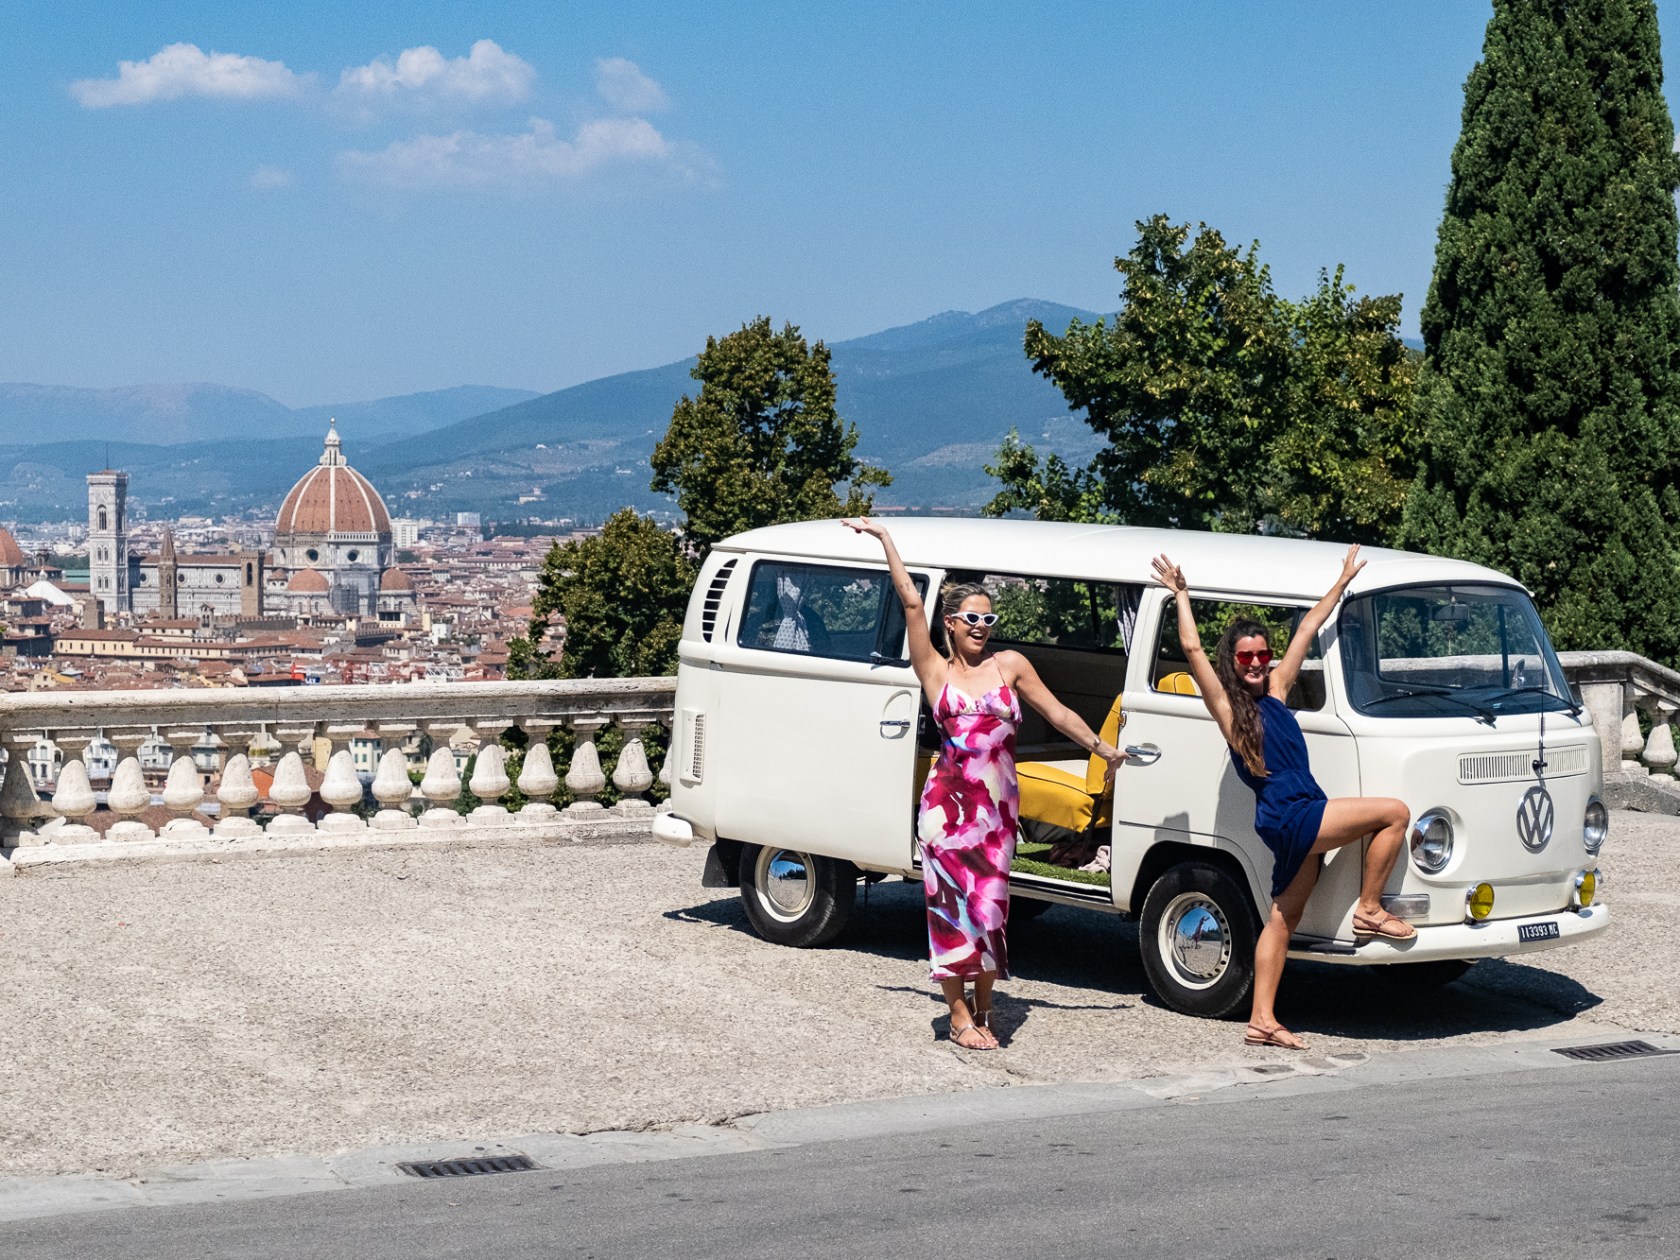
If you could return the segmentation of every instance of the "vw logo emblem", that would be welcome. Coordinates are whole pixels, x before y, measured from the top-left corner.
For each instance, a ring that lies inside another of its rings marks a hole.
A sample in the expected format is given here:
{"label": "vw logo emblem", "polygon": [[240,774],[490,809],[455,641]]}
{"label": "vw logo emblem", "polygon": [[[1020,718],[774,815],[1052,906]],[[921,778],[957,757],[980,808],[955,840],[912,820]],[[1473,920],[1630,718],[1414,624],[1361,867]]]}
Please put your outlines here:
{"label": "vw logo emblem", "polygon": [[1554,804],[1549,792],[1542,786],[1536,785],[1529,788],[1522,797],[1516,813],[1516,825],[1518,835],[1525,847],[1532,852],[1539,852],[1547,845],[1552,836],[1555,818]]}

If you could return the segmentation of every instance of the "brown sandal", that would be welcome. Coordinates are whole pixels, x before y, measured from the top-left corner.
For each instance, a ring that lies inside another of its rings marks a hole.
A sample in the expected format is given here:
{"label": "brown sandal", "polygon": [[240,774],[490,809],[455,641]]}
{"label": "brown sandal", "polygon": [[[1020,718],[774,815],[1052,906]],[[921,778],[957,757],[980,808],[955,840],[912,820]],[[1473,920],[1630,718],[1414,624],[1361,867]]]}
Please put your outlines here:
{"label": "brown sandal", "polygon": [[1280,1024],[1269,1028],[1249,1023],[1244,1040],[1244,1045],[1271,1047],[1292,1050],[1305,1050],[1307,1045]]}
{"label": "brown sandal", "polygon": [[1362,943],[1379,937],[1389,940],[1400,941],[1413,939],[1418,933],[1410,923],[1384,910],[1379,916],[1368,916],[1355,911],[1352,922],[1354,938]]}

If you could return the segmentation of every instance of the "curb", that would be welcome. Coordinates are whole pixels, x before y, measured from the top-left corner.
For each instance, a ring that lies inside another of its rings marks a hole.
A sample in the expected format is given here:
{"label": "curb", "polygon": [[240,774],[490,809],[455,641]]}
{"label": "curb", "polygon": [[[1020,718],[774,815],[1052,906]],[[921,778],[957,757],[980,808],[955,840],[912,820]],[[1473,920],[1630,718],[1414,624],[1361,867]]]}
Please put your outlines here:
{"label": "curb", "polygon": [[[1170,1078],[983,1088],[967,1092],[849,1103],[744,1115],[716,1125],[684,1124],[642,1131],[535,1134],[509,1138],[373,1148],[324,1156],[289,1156],[160,1167],[127,1179],[88,1173],[0,1180],[0,1223],[123,1208],[156,1208],[418,1184],[396,1166],[401,1162],[525,1155],[545,1174],[600,1166],[767,1152],[818,1143],[911,1134],[976,1125],[1187,1105],[1235,1104],[1436,1079],[1541,1070],[1590,1071],[1594,1065],[1554,1055],[1554,1049],[1588,1042],[1627,1040],[1629,1030],[1589,1023],[1566,1038],[1527,1039],[1491,1045],[1396,1051],[1382,1056],[1331,1055],[1240,1065]],[[1663,1050],[1680,1051],[1680,1034],[1642,1034],[1641,1039]]]}

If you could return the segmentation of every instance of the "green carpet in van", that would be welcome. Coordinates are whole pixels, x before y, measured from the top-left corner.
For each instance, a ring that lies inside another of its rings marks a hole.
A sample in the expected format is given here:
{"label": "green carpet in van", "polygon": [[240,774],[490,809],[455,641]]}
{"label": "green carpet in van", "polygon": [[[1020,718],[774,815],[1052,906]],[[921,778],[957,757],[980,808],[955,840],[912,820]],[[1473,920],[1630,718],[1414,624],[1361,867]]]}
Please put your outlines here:
{"label": "green carpet in van", "polygon": [[1011,869],[1013,873],[1030,875],[1104,887],[1110,887],[1110,876],[1108,871],[1083,871],[1066,867],[1052,865],[1040,859],[1048,855],[1052,845],[1026,842],[1019,842]]}

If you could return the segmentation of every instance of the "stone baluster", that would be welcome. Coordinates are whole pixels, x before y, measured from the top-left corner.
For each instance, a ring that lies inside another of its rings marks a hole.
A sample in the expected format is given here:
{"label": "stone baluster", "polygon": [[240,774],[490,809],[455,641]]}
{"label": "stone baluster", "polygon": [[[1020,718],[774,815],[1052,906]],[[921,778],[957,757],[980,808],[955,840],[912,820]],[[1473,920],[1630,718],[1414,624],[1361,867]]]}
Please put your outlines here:
{"label": "stone baluster", "polygon": [[267,834],[278,836],[312,834],[316,829],[304,812],[312,797],[301,749],[306,743],[312,747],[314,730],[313,724],[277,725],[274,733],[284,751],[275,767],[269,800],[280,812],[267,823]]}
{"label": "stone baluster", "polygon": [[218,841],[259,836],[262,828],[247,815],[260,799],[251,771],[249,750],[258,732],[254,727],[228,726],[218,730],[217,735],[223,746],[222,763],[216,794],[220,812],[211,833]]}
{"label": "stone baluster", "polygon": [[355,768],[353,755],[349,748],[350,741],[366,729],[365,723],[351,724],[328,723],[323,730],[331,748],[324,777],[319,792],[323,800],[333,808],[331,812],[319,820],[318,829],[324,832],[346,833],[366,830],[367,823],[352,811],[364,800],[364,789]]}
{"label": "stone baluster", "polygon": [[323,800],[332,807],[332,811],[322,818],[317,826],[320,831],[341,834],[366,830],[368,824],[352,810],[364,800],[363,786],[355,770],[353,756],[347,748],[332,752],[319,792]]}
{"label": "stone baluster", "polygon": [[499,741],[504,725],[500,722],[487,722],[481,720],[470,725],[480,739],[468,788],[482,802],[470,813],[470,820],[477,825],[502,825],[512,820],[509,811],[498,800],[509,791],[512,785],[506,772],[505,752]]}
{"label": "stone baluster", "polygon": [[604,807],[593,799],[607,786],[595,742],[596,733],[607,724],[604,718],[592,716],[573,718],[568,723],[575,735],[573,755],[564,781],[574,799],[563,811],[568,817],[585,818],[599,816],[604,813]]}
{"label": "stone baluster", "polygon": [[1654,777],[1671,778],[1677,759],[1674,737],[1670,719],[1674,711],[1673,706],[1653,702],[1647,709],[1651,722],[1651,730],[1643,750],[1643,762]]}
{"label": "stone baluster", "polygon": [[517,782],[520,792],[527,798],[519,813],[521,821],[535,822],[550,819],[558,813],[549,798],[557,791],[560,781],[555,771],[547,741],[552,723],[527,720],[521,724],[527,736],[527,744]]}
{"label": "stone baluster", "polygon": [[270,801],[280,812],[269,821],[267,828],[269,834],[277,836],[311,834],[316,830],[303,811],[312,797],[302,758],[294,747],[282,756],[276,767],[270,792]]}
{"label": "stone baluster", "polygon": [[653,807],[642,795],[651,787],[654,779],[648,763],[640,732],[650,724],[649,719],[625,716],[618,719],[618,725],[626,737],[612,776],[612,781],[621,793],[621,799],[611,808],[614,814],[624,817],[638,817],[653,814]]}
{"label": "stone baluster", "polygon": [[51,806],[38,798],[29,773],[28,757],[35,744],[34,739],[19,732],[7,731],[0,735],[7,757],[5,778],[0,784],[0,819],[4,819],[4,830],[0,832],[0,838],[6,847],[39,845],[43,843],[38,830],[40,822],[51,815]]}
{"label": "stone baluster", "polygon": [[466,821],[453,807],[460,794],[461,780],[452,750],[447,742],[439,742],[428,761],[426,770],[420,786],[421,792],[428,802],[428,807],[417,820],[421,828],[449,828],[463,826]]}
{"label": "stone baluster", "polygon": [[151,740],[151,730],[131,727],[108,733],[107,737],[118,750],[118,763],[114,772],[107,800],[108,806],[117,819],[106,833],[106,840],[121,842],[155,839],[154,831],[139,818],[152,803],[152,792],[145,780],[138,753],[141,747]]}
{"label": "stone baluster", "polygon": [[1640,729],[1637,707],[1629,702],[1625,707],[1620,730],[1620,768],[1625,773],[1645,773],[1639,759],[1642,755],[1645,741]]}
{"label": "stone baluster", "polygon": [[64,754],[64,761],[58,772],[56,788],[50,804],[58,816],[42,829],[43,838],[54,844],[70,844],[97,841],[100,834],[84,820],[93,813],[97,803],[92,788],[85,761],[86,748],[92,741],[92,732],[59,732],[53,736],[53,741]]}
{"label": "stone baluster", "polygon": [[203,727],[169,727],[159,733],[170,749],[171,763],[163,794],[164,803],[174,815],[159,831],[160,838],[177,839],[203,839],[210,835],[208,828],[191,816],[204,799],[203,784],[191,750],[204,737]]}
{"label": "stone baluster", "polygon": [[373,793],[381,807],[369,825],[378,830],[404,830],[416,828],[417,824],[408,807],[414,789],[409,778],[406,759],[400,747],[386,747],[381,756],[372,786]]}

